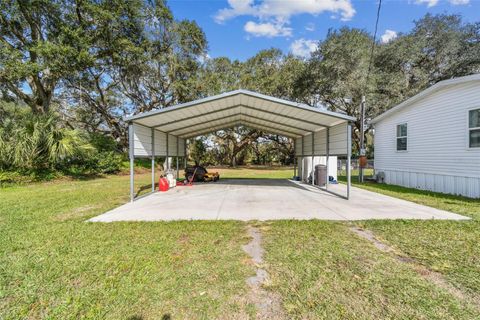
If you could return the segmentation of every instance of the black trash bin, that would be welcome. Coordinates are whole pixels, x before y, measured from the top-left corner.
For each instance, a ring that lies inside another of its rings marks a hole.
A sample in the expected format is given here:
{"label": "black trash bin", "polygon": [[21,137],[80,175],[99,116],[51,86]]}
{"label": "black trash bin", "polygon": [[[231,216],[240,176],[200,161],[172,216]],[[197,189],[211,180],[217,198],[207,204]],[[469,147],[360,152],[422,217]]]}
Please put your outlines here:
{"label": "black trash bin", "polygon": [[314,180],[315,185],[321,186],[325,186],[327,181],[327,166],[322,164],[319,164],[315,166],[315,182]]}

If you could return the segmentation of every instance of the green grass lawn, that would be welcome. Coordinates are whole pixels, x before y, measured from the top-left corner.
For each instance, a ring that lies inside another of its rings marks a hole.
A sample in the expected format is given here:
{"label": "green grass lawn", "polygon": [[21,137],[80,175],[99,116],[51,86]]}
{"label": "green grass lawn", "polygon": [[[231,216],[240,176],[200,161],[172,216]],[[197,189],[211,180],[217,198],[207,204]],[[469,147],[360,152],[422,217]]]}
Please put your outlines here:
{"label": "green grass lawn", "polygon": [[[128,201],[129,177],[124,175],[78,180],[61,180],[0,188],[0,319],[38,318],[61,319],[162,319],[226,319],[246,319],[254,313],[245,279],[253,274],[253,267],[240,247],[248,241],[245,223],[204,221],[158,222],[87,223],[87,219]],[[347,224],[317,221],[278,221],[258,224],[265,234],[266,267],[271,276],[271,282],[267,289],[281,293],[284,308],[291,318],[358,319],[384,318],[409,319],[478,319],[478,309],[438,288],[417,274],[411,265],[400,262],[349,231]],[[444,274],[451,283],[474,297],[480,292],[479,249],[479,202],[465,199],[368,184],[359,187],[377,188],[379,192],[441,207],[449,205],[448,209],[474,217],[475,221],[457,222],[427,221],[381,221],[359,222],[361,226],[374,231],[380,238],[426,266]],[[249,168],[225,169],[217,169],[223,177],[250,178],[289,178],[292,174],[291,168]],[[150,174],[136,174],[136,191],[149,192]]]}
{"label": "green grass lawn", "polygon": [[279,221],[267,224],[263,228],[266,238],[266,266],[271,275],[271,282],[269,289],[281,293],[285,308],[291,317],[297,319],[472,319],[478,316],[474,307],[455,298],[445,291],[440,289],[417,274],[410,265],[398,261],[389,254],[382,253],[366,240],[359,238],[347,229],[346,224],[323,221]]}
{"label": "green grass lawn", "polygon": [[[174,319],[183,318],[220,318],[225,314],[243,314],[251,309],[242,298],[247,289],[245,278],[253,273],[253,269],[244,263],[246,257],[239,245],[249,240],[245,237],[244,224],[236,222],[112,223],[108,224],[83,222],[88,218],[101,213],[128,200],[128,176],[111,176],[92,180],[76,181],[59,181],[0,189],[0,319],[40,318],[61,319],[95,318],[124,319],[160,319],[169,315]],[[149,183],[149,175],[136,176],[138,185]]]}
{"label": "green grass lawn", "polygon": [[366,221],[357,223],[362,227],[373,231],[379,238],[388,243],[432,270],[442,273],[455,286],[480,301],[480,200],[467,198],[459,196],[449,195],[391,185],[371,183],[373,182],[358,183],[358,179],[355,175],[352,179],[353,185],[361,188],[436,208],[453,212],[471,217],[473,221],[380,221]]}
{"label": "green grass lawn", "polygon": [[243,179],[254,178],[261,179],[259,178],[276,179],[291,179],[293,176],[293,167],[272,167],[257,166],[253,167],[244,167],[230,168],[222,167],[216,168],[214,167],[206,169],[213,172],[218,172],[221,178],[230,178]]}
{"label": "green grass lawn", "polygon": [[[358,183],[358,171],[353,170],[351,180],[353,185],[367,190],[376,192],[428,206],[434,207],[442,210],[446,210],[478,219],[480,219],[480,199],[473,199],[459,196],[443,194],[434,192],[420,190],[393,185],[381,184],[370,182]],[[343,182],[347,181],[345,176],[339,176],[339,181]],[[365,175],[371,175],[374,171],[367,170]]]}

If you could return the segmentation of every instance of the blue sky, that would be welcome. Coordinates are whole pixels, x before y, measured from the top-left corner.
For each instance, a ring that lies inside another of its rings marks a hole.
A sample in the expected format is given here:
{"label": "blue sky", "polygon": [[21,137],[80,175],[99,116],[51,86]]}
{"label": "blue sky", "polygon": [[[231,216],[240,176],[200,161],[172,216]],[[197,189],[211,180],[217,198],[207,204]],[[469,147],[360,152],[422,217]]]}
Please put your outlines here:
{"label": "blue sky", "polygon": [[[329,28],[338,28],[345,26],[361,28],[373,32],[378,1],[372,0],[261,0],[170,0],[168,3],[176,18],[195,20],[205,32],[209,43],[209,57],[227,56],[232,59],[246,60],[260,50],[274,47],[303,56],[308,56],[309,52],[314,49],[317,41],[325,38]],[[381,40],[387,41],[399,33],[408,32],[413,26],[413,20],[418,19],[427,13],[460,13],[465,21],[472,22],[480,21],[480,0],[383,0],[378,35]]]}

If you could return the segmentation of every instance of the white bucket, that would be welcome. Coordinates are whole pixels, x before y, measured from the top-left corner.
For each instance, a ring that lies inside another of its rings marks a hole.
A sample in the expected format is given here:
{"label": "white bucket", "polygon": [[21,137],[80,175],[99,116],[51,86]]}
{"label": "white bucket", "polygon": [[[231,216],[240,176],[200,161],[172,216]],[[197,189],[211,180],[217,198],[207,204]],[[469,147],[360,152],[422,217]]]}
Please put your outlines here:
{"label": "white bucket", "polygon": [[173,174],[171,173],[167,173],[166,178],[168,182],[170,188],[172,188],[176,186],[176,180]]}

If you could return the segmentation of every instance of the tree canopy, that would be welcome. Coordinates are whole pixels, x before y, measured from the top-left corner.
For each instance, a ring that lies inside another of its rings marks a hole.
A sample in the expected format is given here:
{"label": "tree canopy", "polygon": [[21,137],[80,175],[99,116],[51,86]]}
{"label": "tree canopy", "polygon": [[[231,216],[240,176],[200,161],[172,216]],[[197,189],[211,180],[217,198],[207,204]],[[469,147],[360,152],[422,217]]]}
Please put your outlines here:
{"label": "tree canopy", "polygon": [[[112,142],[105,152],[124,151],[127,144],[126,126],[121,118],[125,115],[163,108],[180,103],[241,88],[359,117],[359,107],[362,95],[367,97],[367,118],[372,118],[438,81],[480,72],[480,22],[466,24],[459,15],[427,15],[415,22],[412,30],[386,43],[376,42],[373,58],[370,54],[373,38],[367,31],[355,28],[331,29],[309,58],[301,58],[274,48],[263,50],[245,61],[232,60],[227,57],[209,58],[206,35],[195,21],[175,19],[165,1],[120,0],[102,1],[41,0],[35,1],[5,0],[0,3],[0,109],[3,147],[11,149],[29,133],[19,128],[35,126],[38,134],[37,147],[50,135],[69,138],[72,148],[84,148],[86,142],[98,148],[106,144],[96,144],[101,136]],[[221,130],[198,140],[191,146],[197,160],[234,165],[246,161],[292,163],[293,143],[288,138],[245,127]],[[39,158],[49,161],[74,157],[66,148],[36,148],[34,143],[29,148],[41,153]],[[0,162],[4,168],[20,160],[11,158],[11,153],[2,152]],[[357,120],[354,132],[355,151],[360,137],[360,124]],[[23,114],[27,108],[35,118],[29,122],[23,117],[18,117],[18,109]],[[9,119],[23,119],[19,126],[13,126]],[[372,137],[367,126],[367,142]],[[19,106],[12,109],[11,102]]]}

